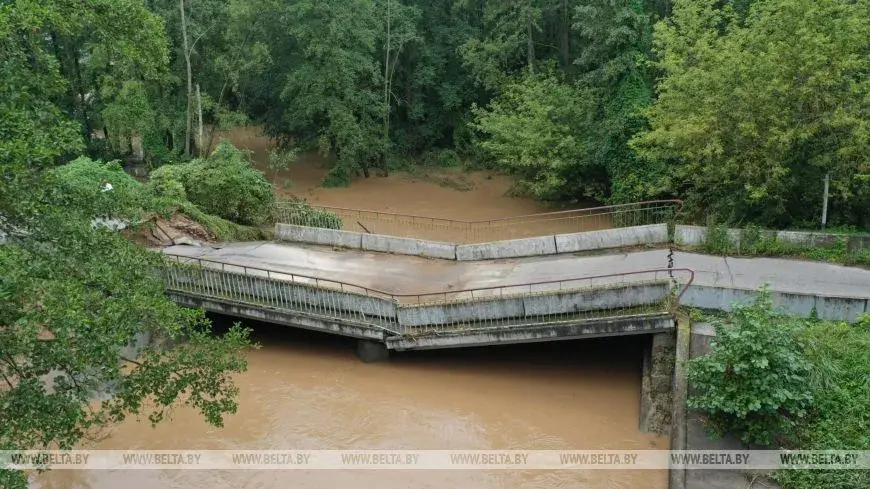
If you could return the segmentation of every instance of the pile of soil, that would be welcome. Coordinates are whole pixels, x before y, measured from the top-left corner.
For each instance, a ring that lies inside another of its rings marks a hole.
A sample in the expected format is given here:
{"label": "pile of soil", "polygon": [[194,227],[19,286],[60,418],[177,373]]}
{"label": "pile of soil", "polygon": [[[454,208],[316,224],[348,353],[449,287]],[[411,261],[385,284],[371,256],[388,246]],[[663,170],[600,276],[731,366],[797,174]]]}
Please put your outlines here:
{"label": "pile of soil", "polygon": [[144,222],[134,227],[125,230],[126,236],[132,241],[146,247],[159,247],[183,244],[198,246],[205,242],[217,242],[217,237],[208,231],[201,225],[183,214],[177,212],[168,219],[155,214],[147,217]]}

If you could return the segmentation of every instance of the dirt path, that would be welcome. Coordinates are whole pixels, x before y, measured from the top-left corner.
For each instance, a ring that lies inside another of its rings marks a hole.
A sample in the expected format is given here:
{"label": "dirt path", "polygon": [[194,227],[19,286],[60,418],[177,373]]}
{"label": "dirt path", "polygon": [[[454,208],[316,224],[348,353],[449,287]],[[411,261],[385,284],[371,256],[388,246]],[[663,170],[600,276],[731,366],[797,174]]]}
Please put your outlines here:
{"label": "dirt path", "polygon": [[237,147],[251,150],[257,166],[266,173],[275,186],[278,196],[294,196],[304,198],[314,204],[327,206],[366,209],[403,214],[411,214],[449,219],[466,220],[490,219],[540,213],[552,210],[531,199],[505,196],[513,184],[510,177],[482,172],[463,173],[458,171],[442,170],[419,175],[395,174],[385,177],[374,176],[354,180],[348,188],[322,188],[320,183],[328,171],[328,162],[316,153],[305,153],[286,170],[277,172],[266,169],[267,156],[271,146],[270,140],[261,135],[259,127],[251,126],[236,129],[224,135]]}

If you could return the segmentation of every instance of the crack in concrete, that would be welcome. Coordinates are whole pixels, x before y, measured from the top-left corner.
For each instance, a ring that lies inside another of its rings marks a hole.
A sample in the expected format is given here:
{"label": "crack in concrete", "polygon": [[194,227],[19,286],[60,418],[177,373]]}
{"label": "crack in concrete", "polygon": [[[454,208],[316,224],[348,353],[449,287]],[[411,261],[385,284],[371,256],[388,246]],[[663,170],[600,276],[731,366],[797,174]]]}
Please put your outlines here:
{"label": "crack in concrete", "polygon": [[731,286],[734,287],[734,277],[732,271],[728,262],[728,256],[724,257],[723,256],[723,260],[729,275],[730,283]]}

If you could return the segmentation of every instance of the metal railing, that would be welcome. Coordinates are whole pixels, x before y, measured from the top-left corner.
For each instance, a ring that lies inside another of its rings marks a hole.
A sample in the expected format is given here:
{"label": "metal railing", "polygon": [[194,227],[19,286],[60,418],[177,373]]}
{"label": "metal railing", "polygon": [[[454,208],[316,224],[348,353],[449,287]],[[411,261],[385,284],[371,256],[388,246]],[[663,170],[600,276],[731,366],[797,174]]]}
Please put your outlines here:
{"label": "metal railing", "polygon": [[394,334],[420,335],[462,331],[504,329],[523,326],[572,323],[605,318],[658,315],[672,313],[681,296],[693,281],[694,271],[687,269],[654,269],[603,275],[421,294],[395,294],[363,286],[315,277],[175,255],[167,255],[169,262],[163,273],[167,290],[203,297],[292,312],[296,314],[383,330]]}
{"label": "metal railing", "polygon": [[[276,202],[276,219],[278,223],[317,227],[338,228],[344,230],[463,244],[468,244],[624,227],[671,222],[678,216],[682,208],[682,200],[658,200],[642,202],[485,220],[467,221],[398,214],[377,211],[321,206],[311,206],[316,212],[304,212],[305,205],[297,202]],[[339,217],[340,223],[333,218],[330,214]]]}

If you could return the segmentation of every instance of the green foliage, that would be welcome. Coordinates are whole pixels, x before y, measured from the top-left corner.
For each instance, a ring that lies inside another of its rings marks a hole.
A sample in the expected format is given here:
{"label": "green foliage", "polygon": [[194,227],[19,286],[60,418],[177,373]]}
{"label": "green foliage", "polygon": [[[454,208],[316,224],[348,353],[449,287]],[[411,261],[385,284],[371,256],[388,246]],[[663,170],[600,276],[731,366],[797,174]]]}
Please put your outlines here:
{"label": "green foliage", "polygon": [[[866,408],[870,403],[870,315],[865,315],[854,325],[813,320],[800,335],[806,346],[806,355],[814,366],[808,382],[814,397],[813,406],[804,422],[798,424],[794,443],[798,448],[808,450],[870,450],[870,414]],[[839,489],[870,487],[870,473],[860,470],[848,471],[786,470],[779,473],[776,478],[787,489],[814,489],[820,487]]]}
{"label": "green foliage", "polygon": [[[214,335],[202,312],[179,307],[166,297],[159,272],[164,258],[126,241],[121,234],[91,225],[96,214],[131,218],[153,210],[157,201],[137,182],[124,174],[118,162],[104,164],[84,157],[62,166],[80,151],[105,112],[118,131],[148,131],[139,124],[151,124],[151,90],[165,74],[166,45],[161,22],[138,0],[43,2],[24,0],[0,5],[0,223],[3,233],[15,233],[16,241],[0,246],[0,407],[0,449],[23,450],[75,447],[86,435],[133,415],[145,415],[153,424],[161,421],[172,406],[186,405],[200,412],[206,421],[219,427],[237,408],[233,375],[247,368],[242,352],[250,346],[247,331],[237,326],[222,336]],[[27,473],[0,470],[0,487],[25,488]],[[146,337],[185,341],[170,350],[141,340]],[[103,180],[113,185],[111,191],[101,192]]]}
{"label": "green foliage", "polygon": [[[261,239],[263,234],[257,229],[241,225],[203,211],[196,205],[187,200],[187,194],[181,182],[182,177],[173,172],[184,166],[168,165],[154,172],[154,177],[144,185],[127,175],[117,162],[102,163],[82,157],[47,172],[46,177],[51,183],[51,199],[54,204],[70,208],[84,214],[128,219],[134,222],[149,213],[157,213],[167,217],[177,210],[186,214],[220,239],[226,241],[247,241]],[[113,190],[103,192],[102,187],[104,182],[111,184]],[[263,219],[269,217],[267,212]]]}
{"label": "green foliage", "polygon": [[734,244],[728,232],[728,227],[721,222],[717,223],[714,219],[710,219],[707,228],[706,236],[703,246],[704,251],[715,254],[724,255],[735,250]]}
{"label": "green foliage", "polygon": [[[4,191],[19,197],[4,209],[4,224],[27,229],[14,244],[0,246],[0,334],[0,420],[0,446],[6,449],[73,448],[87,434],[132,415],[145,415],[156,424],[173,405],[186,405],[199,410],[207,421],[220,427],[225,416],[236,411],[236,390],[231,375],[247,368],[241,352],[249,346],[248,332],[236,326],[223,336],[212,335],[202,312],[180,308],[165,296],[161,277],[154,273],[162,264],[163,257],[130,243],[118,233],[91,227],[95,210],[126,211],[138,201],[135,181],[124,181],[116,164],[103,165],[83,158],[67,166],[39,174],[25,173]],[[154,337],[186,341],[170,350],[137,341],[142,333]],[[26,487],[26,477],[21,472],[0,472],[4,487]],[[115,187],[114,191],[99,193],[100,178],[108,176]],[[99,201],[103,197],[109,200],[116,189],[117,202]],[[135,355],[126,362],[117,361],[125,355]],[[95,403],[94,396],[111,395]]]}
{"label": "green foliage", "polygon": [[462,45],[460,50],[464,63],[475,76],[478,83],[491,90],[501,89],[505,83],[511,83],[512,78],[521,75],[524,68],[533,72],[537,59],[534,48],[535,39],[546,2],[538,0],[506,0],[500,1],[491,0],[481,2],[482,31],[480,36],[471,37]]}
{"label": "green foliage", "polygon": [[304,226],[325,228],[330,229],[342,229],[342,219],[335,214],[327,211],[315,208],[305,201],[296,199],[290,201],[282,202],[278,210],[278,221],[282,223]]}
{"label": "green foliage", "polygon": [[849,240],[854,239],[847,234],[836,235],[833,242],[821,242],[814,245],[793,243],[779,240],[776,231],[764,230],[756,225],[751,225],[739,230],[739,235],[736,240],[726,225],[711,218],[708,222],[705,240],[699,248],[706,252],[721,255],[792,256],[814,260],[841,263],[848,265],[870,265],[870,250],[862,249],[858,246],[849,246]]}
{"label": "green foliage", "polygon": [[613,203],[635,202],[666,193],[667,168],[662,163],[639,158],[627,143],[637,133],[648,128],[641,112],[653,102],[653,81],[646,64],[651,37],[649,16],[644,12],[643,1],[629,0],[615,2],[608,0],[591,0],[577,5],[574,28],[579,32],[582,46],[579,56],[574,62],[580,71],[579,78],[583,85],[593,90],[598,100],[589,141],[590,153],[598,165],[607,168],[608,200]]}
{"label": "green foliage", "polygon": [[267,166],[270,170],[275,171],[285,170],[298,159],[299,148],[296,148],[288,150],[271,150],[268,155],[267,160]]}
{"label": "green foliage", "polygon": [[472,108],[475,118],[474,126],[484,137],[478,143],[493,159],[499,167],[513,172],[519,177],[522,190],[540,199],[549,200],[579,198],[583,197],[602,198],[604,191],[599,175],[605,170],[589,161],[584,133],[589,130],[592,99],[589,93],[576,88],[553,75],[540,75],[528,74],[518,80],[505,86],[502,95],[494,99],[487,108]]}
{"label": "green foliage", "polygon": [[199,223],[208,231],[214,234],[220,240],[225,242],[248,241],[255,241],[264,239],[264,234],[262,230],[256,227],[242,225],[202,211],[197,206],[184,202],[179,205],[178,209],[195,221]]}
{"label": "green foliage", "polygon": [[[54,176],[57,203],[99,216],[108,216],[134,219],[140,217],[140,212],[152,210],[140,183],[125,173],[117,161],[104,163],[81,157],[73,161],[51,170],[50,175]],[[112,191],[103,191],[103,183],[109,183],[112,187]]]}
{"label": "green foliage", "polygon": [[689,406],[701,410],[707,414],[712,431],[717,434],[732,432],[738,434],[745,443],[771,444],[775,437],[793,435],[795,424],[805,416],[813,397],[808,385],[811,373],[811,364],[803,354],[805,343],[797,334],[803,325],[801,320],[781,315],[773,309],[770,292],[763,288],[752,305],[737,305],[729,319],[713,321],[717,336],[712,345],[712,353],[691,360],[688,365],[688,378],[694,391],[688,402]]}
{"label": "green foliage", "polygon": [[262,173],[255,169],[245,154],[226,141],[222,141],[209,157],[177,165],[166,165],[152,172],[153,184],[149,184],[152,192],[160,196],[179,196],[179,183],[189,200],[203,211],[241,224],[250,225],[260,224],[269,218],[274,199],[271,185]]}
{"label": "green foliage", "polygon": [[641,156],[670,165],[673,175],[672,191],[684,191],[688,207],[707,213],[715,209],[727,222],[752,221],[777,228],[817,220],[818,207],[806,202],[821,202],[822,177],[830,171],[834,198],[838,206],[848,208],[851,202],[866,202],[866,190],[857,186],[856,174],[866,173],[866,155],[870,150],[870,106],[865,102],[870,95],[870,79],[865,75],[870,69],[870,23],[866,23],[868,1],[842,2],[835,0],[771,0],[754,2],[744,20],[714,0],[676,0],[671,17],[655,26],[656,67],[664,74],[658,85],[659,98],[647,113],[651,129],[634,139]]}
{"label": "green foliage", "polygon": [[458,153],[451,149],[442,149],[440,150],[424,152],[421,158],[420,164],[424,166],[447,168],[452,168],[461,166],[462,162]]}

